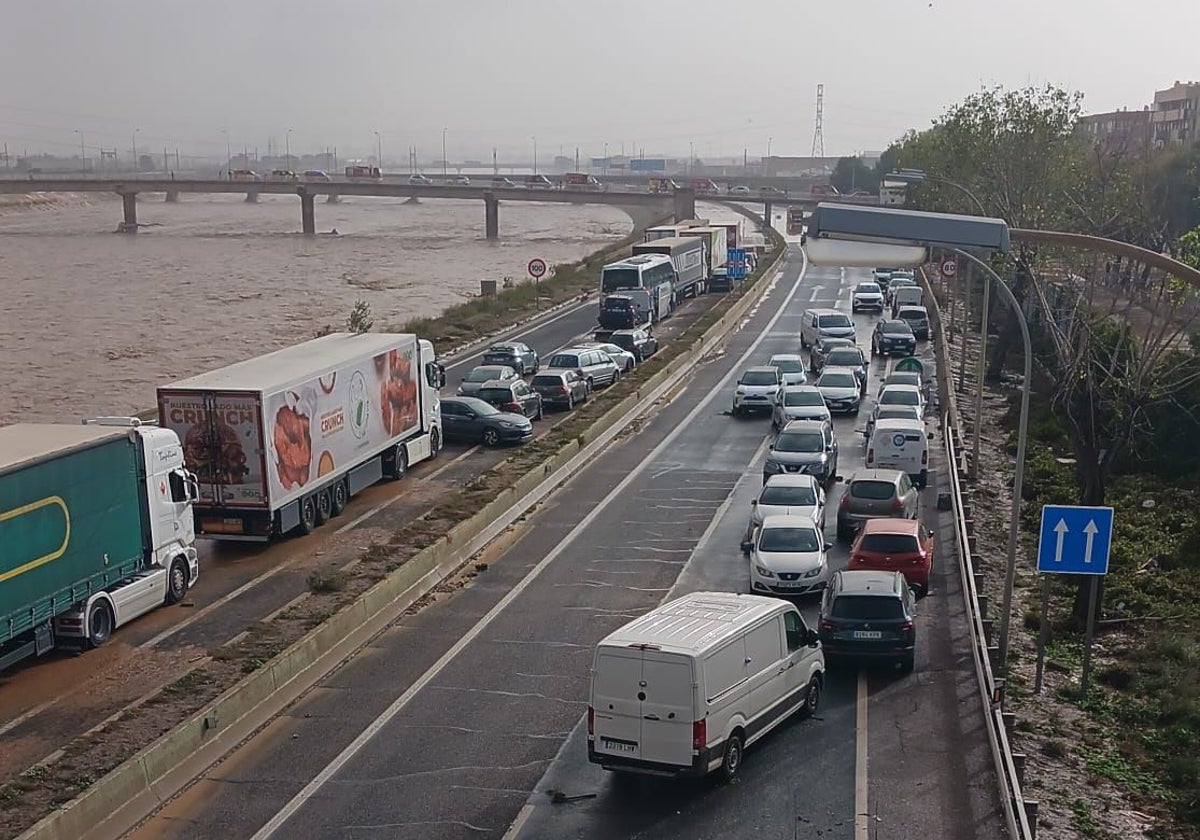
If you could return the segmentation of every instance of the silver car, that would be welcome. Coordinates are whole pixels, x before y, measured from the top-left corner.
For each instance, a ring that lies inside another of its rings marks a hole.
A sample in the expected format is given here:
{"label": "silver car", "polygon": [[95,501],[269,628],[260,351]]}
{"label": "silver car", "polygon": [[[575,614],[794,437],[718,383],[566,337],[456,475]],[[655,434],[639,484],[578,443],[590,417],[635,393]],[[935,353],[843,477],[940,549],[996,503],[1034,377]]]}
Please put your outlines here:
{"label": "silver car", "polygon": [[797,420],[789,423],[770,445],[763,468],[764,485],[772,475],[808,473],[824,484],[836,476],[838,461],[838,445],[831,423],[812,420]]}
{"label": "silver car", "polygon": [[497,380],[504,382],[521,378],[515,368],[505,365],[481,365],[474,368],[463,378],[457,391],[457,396],[476,396],[484,384],[490,381]]}
{"label": "silver car", "polygon": [[875,518],[898,518],[915,519],[919,514],[919,492],[905,472],[887,469],[863,469],[854,473],[846,484],[842,500],[838,506],[837,521],[837,536],[842,539],[850,539],[863,522]]}
{"label": "silver car", "polygon": [[785,386],[802,385],[807,384],[807,373],[804,362],[803,357],[797,354],[776,354],[771,357],[768,364],[778,368],[782,373]]}
{"label": "silver car", "polygon": [[830,411],[853,414],[857,414],[861,406],[862,390],[857,372],[854,368],[840,368],[826,367],[816,382],[816,386],[823,396]]}
{"label": "silver car", "polygon": [[751,501],[752,510],[746,538],[750,538],[754,529],[761,525],[766,516],[779,514],[806,516],[823,532],[826,524],[825,505],[825,494],[821,484],[815,477],[806,473],[774,474],[767,481],[757,499]]}
{"label": "silver car", "polygon": [[815,386],[802,385],[786,387],[780,392],[773,410],[772,425],[774,429],[781,429],[793,420],[806,419],[831,421],[831,415],[822,393]]}
{"label": "silver car", "polygon": [[599,350],[609,356],[620,368],[623,373],[631,372],[637,363],[636,357],[630,352],[615,344],[604,342],[583,342],[575,346],[582,348]]}

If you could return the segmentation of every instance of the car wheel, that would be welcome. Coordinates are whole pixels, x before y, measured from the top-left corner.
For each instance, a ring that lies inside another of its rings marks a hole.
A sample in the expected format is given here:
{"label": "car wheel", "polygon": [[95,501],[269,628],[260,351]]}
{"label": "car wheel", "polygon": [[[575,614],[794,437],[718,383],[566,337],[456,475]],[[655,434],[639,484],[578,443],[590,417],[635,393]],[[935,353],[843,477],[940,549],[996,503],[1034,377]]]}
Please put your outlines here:
{"label": "car wheel", "polygon": [[499,434],[497,430],[490,428],[483,430],[482,439],[483,444],[488,447],[493,447],[499,444]]}
{"label": "car wheel", "polygon": [[113,615],[107,601],[99,600],[92,604],[86,617],[87,637],[87,643],[90,648],[95,648],[105,643],[112,634],[114,622]]}
{"label": "car wheel", "polygon": [[395,446],[392,475],[393,480],[400,480],[407,474],[408,460],[406,448],[402,443]]}
{"label": "car wheel", "polygon": [[815,715],[819,709],[822,687],[821,677],[815,674],[809,681],[802,712],[805,717],[811,717]]}
{"label": "car wheel", "polygon": [[167,604],[177,604],[181,602],[188,592],[189,574],[186,559],[179,557],[173,560],[170,567],[168,579],[168,586],[165,600]]}
{"label": "car wheel", "polygon": [[735,780],[740,770],[743,753],[743,742],[740,730],[734,732],[729,738],[726,744],[720,768],[720,774],[723,781],[729,783]]}

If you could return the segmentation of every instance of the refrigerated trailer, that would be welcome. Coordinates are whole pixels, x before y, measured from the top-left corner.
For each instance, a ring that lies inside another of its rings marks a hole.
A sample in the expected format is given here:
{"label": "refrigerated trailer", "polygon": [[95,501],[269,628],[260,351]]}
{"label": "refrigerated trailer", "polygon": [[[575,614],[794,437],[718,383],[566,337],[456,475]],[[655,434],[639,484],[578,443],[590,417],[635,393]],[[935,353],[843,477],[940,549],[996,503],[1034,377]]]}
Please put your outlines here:
{"label": "refrigerated trailer", "polygon": [[0,428],[0,670],[28,656],[44,654],[60,643],[94,648],[107,640],[113,630],[162,604],[179,603],[199,577],[191,508],[197,493],[196,479],[184,467],[183,451],[176,433],[130,418],[105,418],[80,425],[20,424]]}
{"label": "refrigerated trailer", "polygon": [[199,499],[195,505],[197,533],[213,539],[266,541],[295,531],[304,535],[342,512],[351,496],[385,477],[401,479],[409,466],[436,455],[442,446],[439,391],[446,377],[430,342],[411,334],[335,333],[158,388],[160,424],[177,432],[183,443],[185,460],[199,480]]}
{"label": "refrigerated trailer", "polygon": [[690,228],[682,231],[681,236],[702,238],[706,243],[708,279],[713,277],[717,269],[724,268],[727,263],[727,253],[728,249],[727,238],[727,228],[720,226],[703,226]]}
{"label": "refrigerated trailer", "polygon": [[703,293],[708,275],[706,248],[705,240],[701,238],[676,236],[662,238],[647,242],[635,244],[632,249],[634,256],[646,254],[662,254],[670,258],[676,273],[673,288],[673,301],[676,305],[685,297]]}

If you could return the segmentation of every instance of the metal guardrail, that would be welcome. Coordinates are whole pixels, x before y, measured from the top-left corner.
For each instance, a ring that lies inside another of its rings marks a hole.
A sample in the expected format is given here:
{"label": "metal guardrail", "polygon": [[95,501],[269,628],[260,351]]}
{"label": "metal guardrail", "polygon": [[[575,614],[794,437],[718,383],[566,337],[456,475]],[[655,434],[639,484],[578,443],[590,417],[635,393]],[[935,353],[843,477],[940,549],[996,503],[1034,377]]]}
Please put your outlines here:
{"label": "metal guardrail", "polygon": [[962,483],[967,473],[965,454],[962,450],[959,427],[951,424],[951,415],[948,411],[943,418],[945,453],[950,469],[951,502],[955,521],[958,564],[967,610],[972,658],[988,724],[987,731],[1000,789],[1001,802],[1010,838],[1014,840],[1036,840],[1037,800],[1025,800],[1022,792],[1024,757],[1013,753],[1009,737],[1009,729],[1013,719],[1003,711],[1004,681],[994,674],[992,664],[993,649],[990,644],[987,621],[977,586],[972,530],[962,492]]}

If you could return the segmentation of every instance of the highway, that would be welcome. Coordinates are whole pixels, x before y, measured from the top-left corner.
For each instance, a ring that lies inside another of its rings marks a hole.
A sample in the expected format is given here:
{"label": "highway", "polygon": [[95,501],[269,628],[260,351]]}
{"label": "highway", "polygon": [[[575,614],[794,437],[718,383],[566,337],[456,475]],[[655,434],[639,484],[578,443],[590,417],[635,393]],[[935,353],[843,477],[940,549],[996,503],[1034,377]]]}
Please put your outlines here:
{"label": "highway", "polygon": [[[374,641],[130,835],[137,838],[560,838],[657,837],[989,838],[1003,836],[1003,826],[981,708],[968,653],[954,644],[965,635],[964,614],[949,543],[940,544],[931,593],[920,605],[916,672],[907,676],[834,664],[818,717],[785,725],[748,752],[739,783],[618,781],[587,764],[582,729],[592,648],[602,636],[676,592],[710,588],[747,591],[746,563],[738,549],[760,473],[770,426],[766,418],[734,419],[728,412],[733,379],[743,367],[796,348],[800,313],[811,304],[849,309],[849,290],[868,271],[808,268],[796,247],[768,294],[718,355],[704,362],[670,401],[657,407],[637,432],[620,439],[486,555],[487,571],[418,612],[401,617]],[[843,477],[863,461],[860,419],[837,419]],[[934,453],[934,477],[922,498],[922,519],[949,541],[949,515],[935,510],[942,466]],[[855,315],[860,345],[865,343],[873,318]],[[587,798],[553,805],[550,790]],[[883,365],[874,363],[867,394],[873,397]],[[834,569],[845,565],[845,545],[830,552]],[[837,506],[841,485],[833,486],[828,505]],[[801,602],[809,619],[816,605]]]}

